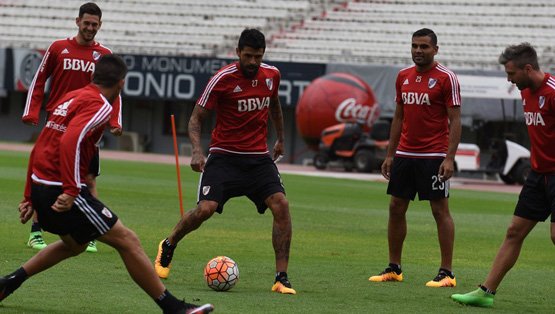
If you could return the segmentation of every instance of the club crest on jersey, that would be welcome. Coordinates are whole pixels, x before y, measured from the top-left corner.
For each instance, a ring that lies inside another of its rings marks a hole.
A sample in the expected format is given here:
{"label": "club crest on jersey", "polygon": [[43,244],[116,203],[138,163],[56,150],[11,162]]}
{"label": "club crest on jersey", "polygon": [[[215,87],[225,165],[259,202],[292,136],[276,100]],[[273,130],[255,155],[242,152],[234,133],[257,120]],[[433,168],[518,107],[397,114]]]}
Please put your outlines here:
{"label": "club crest on jersey", "polygon": [[203,195],[207,195],[208,194],[210,190],[210,186],[203,186],[202,191]]}
{"label": "club crest on jersey", "polygon": [[543,106],[545,105],[545,96],[539,96],[539,107],[540,109],[544,107]]}
{"label": "club crest on jersey", "polygon": [[273,87],[273,78],[266,78],[266,83],[269,90],[271,91]]}
{"label": "club crest on jersey", "polygon": [[94,60],[98,60],[100,58],[101,54],[99,52],[95,51],[93,51],[93,58]]}
{"label": "club crest on jersey", "polygon": [[431,89],[436,85],[437,81],[437,79],[431,78],[429,78],[428,87]]}
{"label": "club crest on jersey", "polygon": [[252,87],[256,87],[258,83],[258,80],[252,80]]}
{"label": "club crest on jersey", "polygon": [[111,212],[105,207],[104,207],[102,211],[102,214],[108,218],[112,218],[113,217]]}

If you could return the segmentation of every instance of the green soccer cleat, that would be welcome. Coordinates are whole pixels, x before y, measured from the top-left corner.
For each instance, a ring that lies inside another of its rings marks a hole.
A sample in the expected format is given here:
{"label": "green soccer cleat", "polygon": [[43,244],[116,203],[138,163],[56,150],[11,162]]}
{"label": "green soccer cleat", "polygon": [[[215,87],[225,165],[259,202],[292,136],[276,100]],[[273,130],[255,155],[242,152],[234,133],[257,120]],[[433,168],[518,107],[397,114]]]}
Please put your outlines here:
{"label": "green soccer cleat", "polygon": [[29,238],[27,245],[27,246],[37,250],[40,250],[46,247],[47,245],[44,240],[42,236],[42,232],[41,231],[37,231],[35,232],[31,232]]}
{"label": "green soccer cleat", "polygon": [[463,294],[455,294],[451,296],[453,300],[464,305],[467,305],[481,307],[489,307],[493,306],[494,296],[493,294],[488,293],[484,291],[480,288],[469,293]]}
{"label": "green soccer cleat", "polygon": [[86,252],[95,253],[98,251],[96,243],[96,240],[91,240],[93,241],[90,241],[88,246],[87,247]]}

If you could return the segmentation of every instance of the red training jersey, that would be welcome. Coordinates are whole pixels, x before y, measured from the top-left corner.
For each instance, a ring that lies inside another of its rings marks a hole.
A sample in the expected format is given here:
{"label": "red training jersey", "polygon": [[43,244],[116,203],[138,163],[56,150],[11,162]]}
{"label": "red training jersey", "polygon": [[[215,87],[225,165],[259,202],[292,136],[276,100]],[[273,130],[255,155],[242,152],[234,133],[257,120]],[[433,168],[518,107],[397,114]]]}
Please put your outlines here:
{"label": "red training jersey", "polygon": [[216,125],[212,133],[209,152],[221,152],[231,154],[258,155],[269,153],[267,145],[267,122],[270,102],[272,97],[278,97],[278,92],[280,81],[280,71],[275,67],[261,63],[258,72],[254,78],[248,78],[244,76],[239,67],[238,61],[219,70],[210,80],[198,101],[197,105],[216,112]]}
{"label": "red training jersey", "polygon": [[[49,47],[46,52],[34,78],[29,88],[28,94],[22,119],[24,123],[28,121],[39,124],[39,113],[43,101],[45,85],[48,78],[52,76],[50,95],[46,106],[46,110],[49,114],[56,108],[61,98],[71,91],[85,87],[91,82],[93,73],[97,62],[101,55],[112,53],[111,50],[103,46],[96,41],[90,46],[85,46],[81,45],[76,41],[75,37],[71,37],[53,42]],[[121,109],[121,100],[119,96],[113,105],[114,113],[110,122],[110,127],[122,128]]]}
{"label": "red training jersey", "polygon": [[111,115],[112,106],[102,94],[97,86],[89,83],[86,87],[71,92],[61,99],[49,115],[48,120],[39,137],[31,153],[28,171],[27,182],[24,195],[26,200],[30,200],[31,192],[31,181],[41,184],[48,185],[62,186],[64,193],[75,196],[79,194],[81,186],[86,186],[85,176],[88,172],[90,162],[97,149],[96,144],[101,138]]}
{"label": "red training jersey", "polygon": [[523,104],[525,119],[531,143],[531,165],[533,170],[539,173],[555,173],[555,77],[547,73],[541,86],[533,93],[527,88],[521,92]]}
{"label": "red training jersey", "polygon": [[425,72],[417,72],[414,65],[400,71],[396,81],[396,103],[403,106],[404,115],[400,140],[396,155],[405,157],[422,158],[444,158],[447,152],[449,139],[448,107],[461,106],[460,88],[456,74],[437,62],[433,68]]}

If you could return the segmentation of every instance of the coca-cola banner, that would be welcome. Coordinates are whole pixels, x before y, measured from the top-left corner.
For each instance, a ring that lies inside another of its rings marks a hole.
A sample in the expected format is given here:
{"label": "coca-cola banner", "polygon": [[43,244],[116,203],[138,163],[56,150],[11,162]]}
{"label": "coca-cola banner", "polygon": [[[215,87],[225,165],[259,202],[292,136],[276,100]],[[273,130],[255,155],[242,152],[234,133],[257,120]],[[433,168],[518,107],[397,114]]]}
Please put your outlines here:
{"label": "coca-cola banner", "polygon": [[296,108],[296,124],[299,133],[309,147],[316,150],[320,137],[321,133],[325,128],[339,123],[348,122],[357,122],[363,125],[365,131],[368,132],[373,124],[379,117],[379,105],[375,95],[371,88],[363,80],[351,74],[338,72],[336,73],[330,73],[315,80],[308,86],[302,95]]}

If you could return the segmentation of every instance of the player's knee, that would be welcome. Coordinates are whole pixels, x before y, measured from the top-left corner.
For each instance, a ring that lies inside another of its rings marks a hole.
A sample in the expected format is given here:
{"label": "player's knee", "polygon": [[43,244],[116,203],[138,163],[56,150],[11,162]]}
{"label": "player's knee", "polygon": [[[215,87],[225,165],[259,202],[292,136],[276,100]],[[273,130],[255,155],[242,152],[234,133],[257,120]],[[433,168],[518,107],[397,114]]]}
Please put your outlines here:
{"label": "player's knee", "polygon": [[195,217],[197,219],[201,221],[204,221],[210,218],[215,212],[217,208],[218,204],[216,203],[213,204],[212,202],[208,203],[207,202],[203,202],[200,204],[195,209],[194,208],[192,213]]}
{"label": "player's knee", "polygon": [[436,220],[440,220],[444,218],[449,216],[449,211],[443,208],[436,208],[432,207],[432,214],[435,219]]}
{"label": "player's knee", "polygon": [[66,243],[66,249],[69,253],[71,257],[77,256],[78,255],[82,253],[87,249],[88,243],[87,243],[83,245],[67,245]]}
{"label": "player's knee", "polygon": [[554,245],[555,245],[555,230],[553,227],[551,230],[551,239]]}
{"label": "player's knee", "polygon": [[290,221],[289,203],[287,199],[283,196],[283,197],[276,198],[269,206],[273,214],[275,219],[278,221],[285,222]]}
{"label": "player's knee", "polygon": [[515,226],[514,224],[510,224],[507,230],[506,235],[506,239],[516,241],[523,240],[524,238],[521,234],[520,229]]}
{"label": "player's knee", "polygon": [[389,210],[389,215],[390,219],[398,220],[401,219],[405,219],[405,215],[406,211],[403,207],[403,205],[393,201],[390,203]]}

